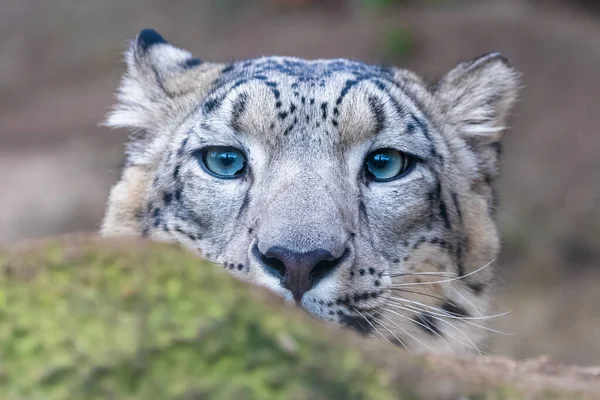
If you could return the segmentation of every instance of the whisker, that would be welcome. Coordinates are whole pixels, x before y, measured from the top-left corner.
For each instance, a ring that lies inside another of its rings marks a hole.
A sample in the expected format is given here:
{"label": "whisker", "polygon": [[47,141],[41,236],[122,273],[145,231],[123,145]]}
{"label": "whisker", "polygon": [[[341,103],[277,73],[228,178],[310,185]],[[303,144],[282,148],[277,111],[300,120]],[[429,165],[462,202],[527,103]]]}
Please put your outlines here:
{"label": "whisker", "polygon": [[[505,315],[511,312],[507,312],[493,316],[487,317],[459,317],[448,314],[445,310],[440,310],[444,313],[434,312],[417,307],[409,305],[401,306],[399,304],[395,304],[396,307],[399,307],[408,311],[419,312],[426,312],[433,317],[434,315],[439,317],[446,318],[456,319],[473,326],[489,331],[499,334],[507,336],[511,336],[514,334],[496,330],[483,325],[478,324],[471,321],[468,319],[484,319],[493,318]],[[391,302],[393,303],[403,299],[393,298],[387,298],[393,301]],[[439,309],[425,305],[423,306],[434,309],[439,311]]]}
{"label": "whisker", "polygon": [[407,302],[419,305],[428,309],[437,311],[440,314],[436,314],[444,317],[463,320],[484,320],[498,318],[509,314],[512,312],[508,311],[503,313],[487,316],[475,317],[468,317],[441,309],[437,307],[430,306],[416,301],[401,297],[389,297],[388,299],[399,301]]}
{"label": "whisker", "polygon": [[[376,323],[377,323],[392,335],[398,342],[402,344],[405,349],[410,353],[412,354],[412,351],[407,347],[403,341],[398,338],[395,334],[384,325],[383,326],[382,322],[372,315],[368,314],[370,317],[374,319]],[[403,330],[403,329],[399,327],[401,329],[406,333],[408,334],[409,333]],[[357,310],[356,310],[357,312],[359,311]]]}
{"label": "whisker", "polygon": [[[471,348],[475,350],[480,354],[482,354],[481,352],[468,336],[461,330],[451,323],[433,315],[428,314],[434,319],[449,325],[461,333],[471,344],[471,345],[465,343],[455,338],[452,338],[464,346]],[[415,312],[415,310],[397,304],[388,304],[392,307],[399,308],[408,311]],[[422,309],[417,311],[423,311]],[[435,330],[430,329],[431,331]]]}
{"label": "whisker", "polygon": [[457,295],[462,299],[470,306],[481,316],[483,316],[483,315],[479,310],[467,297],[463,295],[457,290],[453,287],[450,288],[455,292],[456,296]]}
{"label": "whisker", "polygon": [[[353,308],[355,312],[357,312],[373,329],[386,341],[391,345],[394,346],[378,329],[377,331],[377,328],[359,311]],[[408,349],[404,344],[404,343],[400,341],[401,344],[408,350]]]}
{"label": "whisker", "polygon": [[444,298],[430,294],[417,291],[413,291],[408,289],[396,288],[391,288],[390,290],[395,292],[399,292],[415,294],[421,295],[443,301],[447,301]]}
{"label": "whisker", "polygon": [[391,287],[415,286],[418,285],[428,285],[433,284],[446,283],[461,280],[474,274],[482,270],[492,264],[498,258],[496,258],[491,261],[478,269],[467,274],[455,278],[444,280],[435,281],[429,282],[410,282],[406,283],[392,284]]}
{"label": "whisker", "polygon": [[401,327],[388,317],[384,315],[381,316],[391,323],[397,328],[403,331],[403,332],[414,340],[430,350],[434,350],[431,346],[424,343],[408,332],[408,331]]}
{"label": "whisker", "polygon": [[414,319],[399,313],[395,311],[388,308],[382,308],[383,311],[392,313],[402,318],[408,319],[410,321],[428,330],[433,334],[436,336],[446,344],[450,350],[454,353],[454,349],[453,348],[446,339],[437,332],[430,327]]}
{"label": "whisker", "polygon": [[458,274],[447,272],[402,272],[400,273],[383,273],[383,276],[397,277],[404,276],[427,276],[448,277],[453,277],[457,275]]}

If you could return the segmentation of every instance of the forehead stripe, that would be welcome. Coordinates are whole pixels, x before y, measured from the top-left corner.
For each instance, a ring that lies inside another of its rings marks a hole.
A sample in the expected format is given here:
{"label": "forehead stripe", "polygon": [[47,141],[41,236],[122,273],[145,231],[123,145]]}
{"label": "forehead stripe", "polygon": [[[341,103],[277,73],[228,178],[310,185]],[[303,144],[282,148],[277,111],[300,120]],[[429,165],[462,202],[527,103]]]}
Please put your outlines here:
{"label": "forehead stripe", "polygon": [[370,96],[368,100],[371,111],[372,112],[376,122],[376,126],[375,131],[378,132],[382,131],[385,126],[386,121],[384,107],[382,102],[379,98],[374,96]]}
{"label": "forehead stripe", "polygon": [[231,118],[230,125],[236,133],[241,131],[240,121],[239,121],[241,117],[245,111],[248,98],[248,93],[242,93],[234,100],[232,108],[232,114]]}

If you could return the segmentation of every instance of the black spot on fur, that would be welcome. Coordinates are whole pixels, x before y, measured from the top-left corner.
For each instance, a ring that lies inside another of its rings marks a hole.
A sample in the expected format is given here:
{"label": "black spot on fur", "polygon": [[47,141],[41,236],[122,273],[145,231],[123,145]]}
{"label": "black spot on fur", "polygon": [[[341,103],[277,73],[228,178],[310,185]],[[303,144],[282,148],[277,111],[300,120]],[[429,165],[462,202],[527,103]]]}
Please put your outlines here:
{"label": "black spot on fur", "polygon": [[[371,332],[373,328],[365,319],[359,316],[358,317],[346,315],[342,315],[340,319],[340,323],[345,326],[353,329],[360,333],[367,334]],[[370,317],[365,317],[368,318]]]}
{"label": "black spot on fur", "polygon": [[436,321],[433,316],[427,313],[422,313],[417,315],[416,319],[419,323],[417,325],[426,332],[432,335],[441,335],[441,331],[438,326]]}
{"label": "black spot on fur", "polygon": [[369,274],[374,275],[375,273],[375,269],[371,267],[368,269],[369,273]]}
{"label": "black spot on fur", "polygon": [[278,116],[280,120],[284,120],[288,115],[288,112],[287,111],[283,111],[279,113]]}
{"label": "black spot on fur", "polygon": [[165,204],[165,205],[169,205],[171,202],[173,197],[172,193],[168,192],[165,192],[163,195],[163,200]]}
{"label": "black spot on fur", "polygon": [[191,69],[203,63],[202,62],[200,59],[196,58],[190,58],[185,61],[182,66],[186,69]]}
{"label": "black spot on fur", "polygon": [[365,274],[365,270],[364,269],[360,269],[359,272],[361,276],[364,276]]}
{"label": "black spot on fur", "polygon": [[137,44],[139,51],[145,52],[152,46],[159,44],[166,44],[167,42],[158,32],[152,29],[143,29],[138,35]]}
{"label": "black spot on fur", "polygon": [[451,314],[454,316],[468,317],[469,315],[467,311],[462,307],[450,301],[447,301],[443,304],[442,309]]}
{"label": "black spot on fur", "polygon": [[292,114],[295,112],[297,108],[295,104],[292,103],[290,106],[289,113]]}
{"label": "black spot on fur", "polygon": [[466,281],[465,283],[474,294],[477,295],[481,294],[485,288],[485,284],[483,283],[474,282]]}
{"label": "black spot on fur", "polygon": [[296,124],[297,122],[297,117],[286,129],[283,134],[286,136],[290,133]]}
{"label": "black spot on fur", "polygon": [[213,111],[221,106],[223,98],[213,98],[205,101],[203,108],[204,115],[205,114],[209,114],[213,112]]}
{"label": "black spot on fur", "polygon": [[341,92],[340,95],[336,101],[336,105],[340,105],[343,99],[347,94],[350,89],[360,81],[358,80],[347,80],[344,87],[343,87]]}
{"label": "black spot on fur", "polygon": [[322,115],[322,119],[325,121],[327,118],[327,110],[328,104],[327,102],[323,102],[321,105]]}
{"label": "black spot on fur", "polygon": [[494,142],[489,145],[489,146],[494,149],[495,152],[497,157],[500,157],[502,153],[502,143],[500,142]]}
{"label": "black spot on fur", "polygon": [[247,208],[249,204],[250,200],[250,195],[249,191],[246,191],[241,205],[238,211],[236,219],[240,219],[241,216]]}
{"label": "black spot on fur", "polygon": [[461,222],[462,220],[462,212],[459,201],[458,196],[456,192],[452,192],[452,197],[453,201],[458,217]]}
{"label": "black spot on fur", "polygon": [[237,267],[238,271],[241,271],[244,267],[244,265],[242,264],[238,264]]}
{"label": "black spot on fur", "polygon": [[235,68],[234,65],[230,65],[226,67],[221,71],[224,75],[225,74],[232,71]]}
{"label": "black spot on fur", "polygon": [[431,157],[438,158],[438,154],[439,154],[437,150],[434,142],[429,131],[428,127],[425,122],[416,117],[414,114],[411,114],[411,118],[414,123],[418,127],[425,137],[429,142],[431,147],[430,150]]}
{"label": "black spot on fur", "polygon": [[451,224],[447,210],[447,207],[445,202],[440,198],[439,206],[440,214],[441,217],[444,222],[444,227],[445,225],[446,229],[451,229]]}
{"label": "black spot on fur", "polygon": [[182,196],[182,189],[183,188],[179,187],[175,190],[174,194],[174,198],[175,196],[176,201],[180,201]]}
{"label": "black spot on fur", "polygon": [[181,165],[179,164],[177,164],[174,169],[173,174],[173,178],[177,180],[179,176],[180,172]]}
{"label": "black spot on fur", "polygon": [[420,245],[426,242],[426,238],[423,236],[421,236],[413,245],[413,249],[417,249]]}
{"label": "black spot on fur", "polygon": [[[177,156],[181,157],[183,154],[187,145],[189,137],[187,137],[182,141],[181,145],[178,150],[177,155]],[[193,132],[191,129],[188,133],[188,135],[191,135]]]}

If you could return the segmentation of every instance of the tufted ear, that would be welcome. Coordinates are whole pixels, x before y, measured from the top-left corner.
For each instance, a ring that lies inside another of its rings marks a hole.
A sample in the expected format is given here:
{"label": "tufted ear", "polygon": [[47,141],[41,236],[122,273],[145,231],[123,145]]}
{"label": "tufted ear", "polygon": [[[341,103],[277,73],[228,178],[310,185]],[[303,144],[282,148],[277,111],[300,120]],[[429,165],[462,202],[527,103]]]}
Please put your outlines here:
{"label": "tufted ear", "polygon": [[131,43],[125,54],[127,69],[117,94],[117,104],[107,118],[106,125],[112,127],[122,127],[131,129],[135,134],[129,149],[129,155],[137,149],[144,148],[156,137],[169,132],[169,127],[176,125],[176,121],[182,119],[196,106],[218,76],[223,66],[219,64],[204,63],[189,52],[172,46],[162,36],[152,29],[146,29],[141,31]]}
{"label": "tufted ear", "polygon": [[434,90],[434,94],[446,118],[468,140],[481,140],[489,143],[499,140],[504,129],[507,117],[517,98],[519,87],[519,74],[510,66],[507,58],[498,53],[490,53],[468,62],[464,62],[458,65],[439,81]]}

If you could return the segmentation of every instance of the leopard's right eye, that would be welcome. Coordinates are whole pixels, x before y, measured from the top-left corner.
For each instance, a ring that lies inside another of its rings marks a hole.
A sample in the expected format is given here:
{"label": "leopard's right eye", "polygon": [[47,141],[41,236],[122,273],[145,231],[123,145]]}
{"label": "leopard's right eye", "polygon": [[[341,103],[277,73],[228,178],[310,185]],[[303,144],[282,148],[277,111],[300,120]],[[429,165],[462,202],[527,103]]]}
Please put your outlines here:
{"label": "leopard's right eye", "polygon": [[222,179],[232,179],[242,176],[246,168],[246,158],[242,151],[233,147],[219,146],[211,146],[197,151],[194,155],[201,166],[206,172],[215,177]]}

